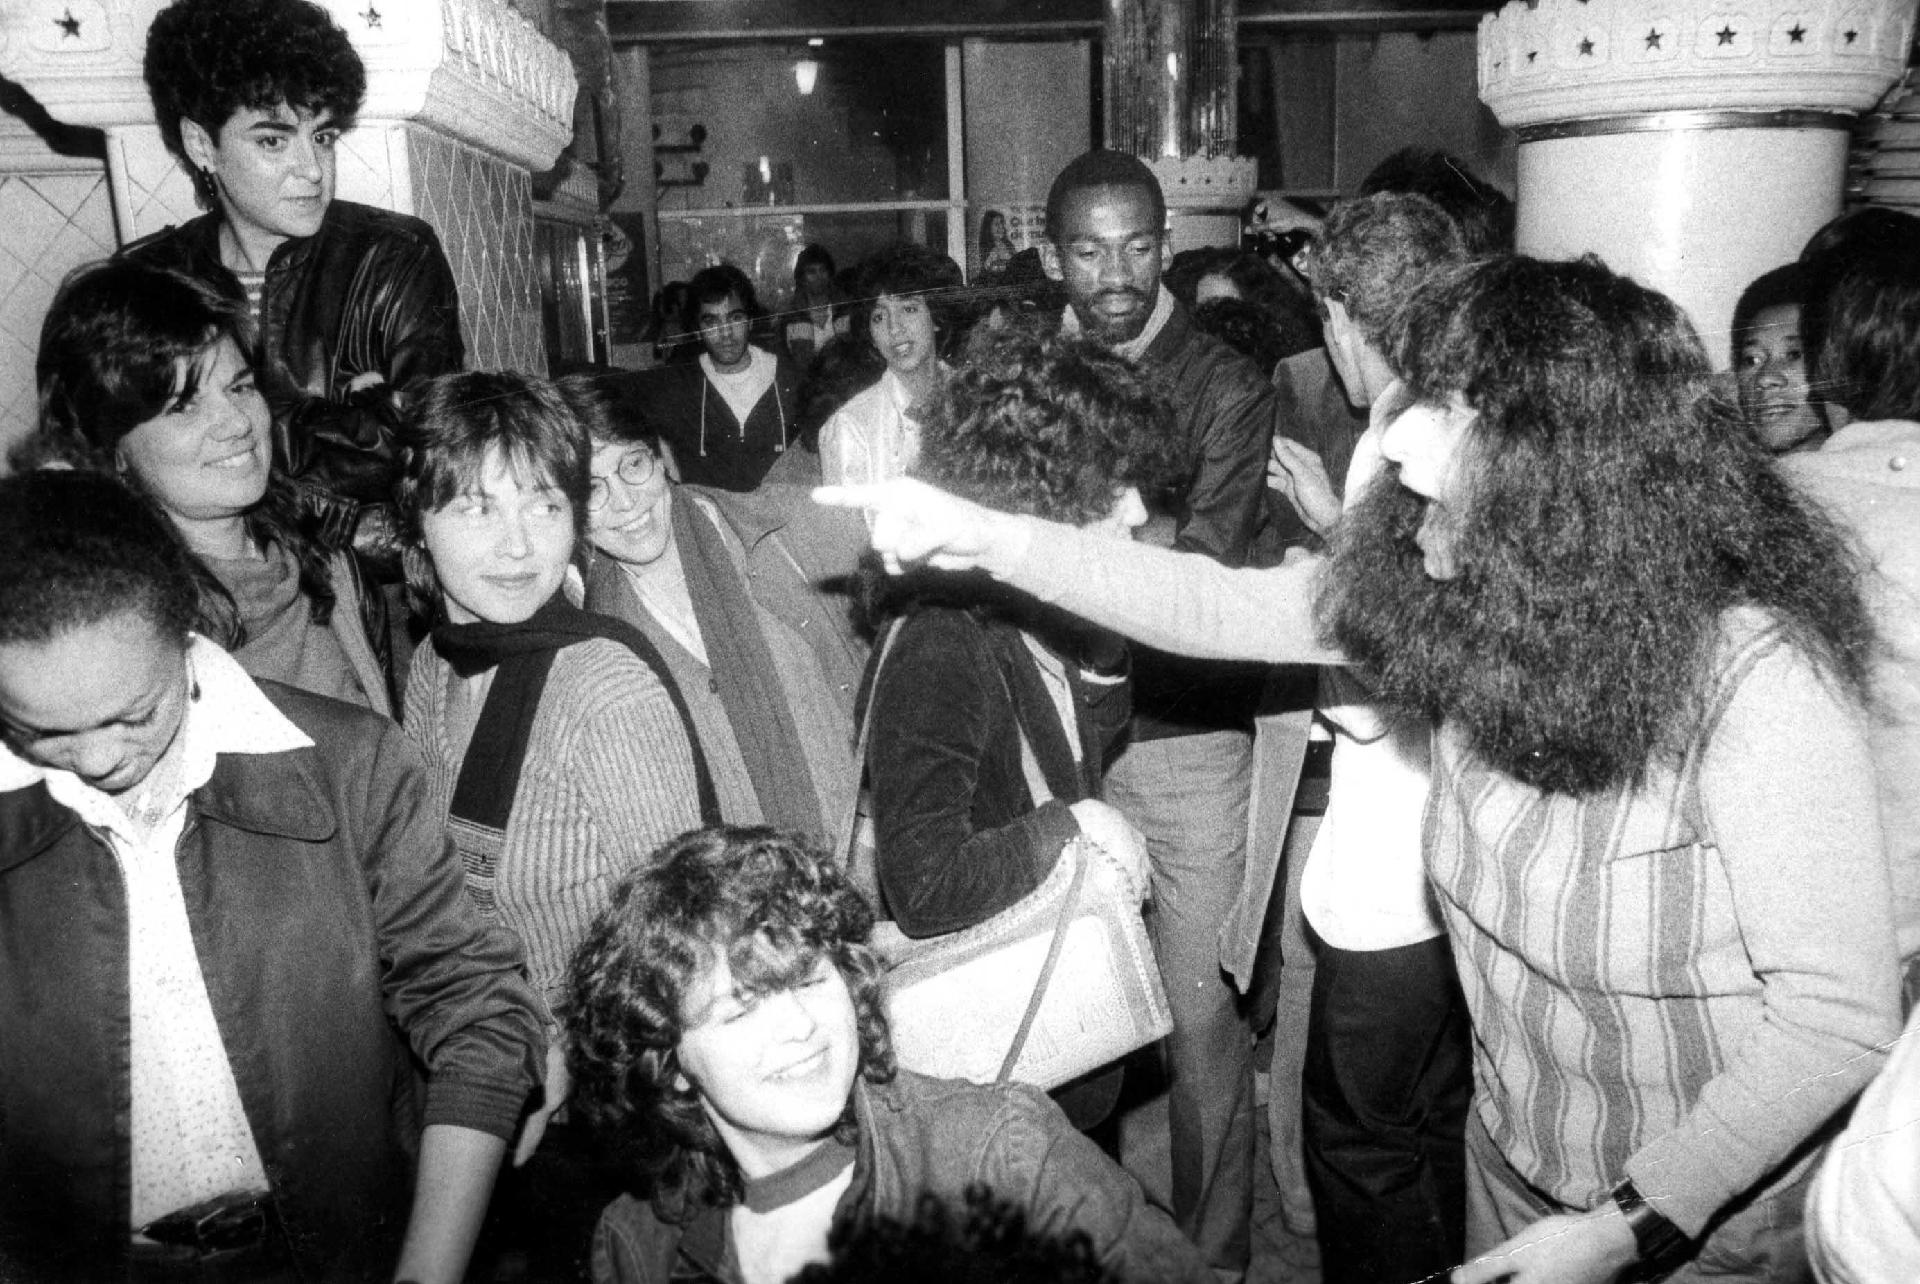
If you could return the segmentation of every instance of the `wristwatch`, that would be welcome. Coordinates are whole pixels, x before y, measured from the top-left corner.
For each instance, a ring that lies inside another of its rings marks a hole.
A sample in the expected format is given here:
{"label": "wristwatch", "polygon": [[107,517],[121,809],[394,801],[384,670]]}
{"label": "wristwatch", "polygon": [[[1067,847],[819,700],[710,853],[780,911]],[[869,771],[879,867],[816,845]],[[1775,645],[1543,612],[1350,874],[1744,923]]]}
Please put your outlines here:
{"label": "wristwatch", "polygon": [[1646,1202],[1631,1180],[1627,1178],[1620,1181],[1610,1192],[1612,1201],[1619,1209],[1634,1237],[1640,1262],[1649,1265],[1664,1265],[1677,1261],[1690,1246],[1689,1237],[1675,1224]]}

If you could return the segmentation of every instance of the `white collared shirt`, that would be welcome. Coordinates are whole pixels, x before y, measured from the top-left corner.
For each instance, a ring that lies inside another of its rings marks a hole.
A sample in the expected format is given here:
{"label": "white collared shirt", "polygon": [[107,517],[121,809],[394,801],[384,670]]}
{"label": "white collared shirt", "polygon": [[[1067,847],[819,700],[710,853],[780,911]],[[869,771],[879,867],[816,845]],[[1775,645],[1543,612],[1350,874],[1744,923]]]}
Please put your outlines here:
{"label": "white collared shirt", "polygon": [[0,745],[0,792],[44,783],[49,794],[107,842],[120,868],[127,896],[131,1065],[131,1225],[136,1228],[187,1205],[230,1191],[269,1188],[210,1001],[192,936],[178,873],[176,849],[186,823],[186,795],[208,783],[220,753],[280,753],[312,745],[311,740],[273,706],[229,654],[196,637],[187,652],[197,687],[180,731],[177,797],[161,820],[142,836],[114,799],[70,772],[31,764]]}

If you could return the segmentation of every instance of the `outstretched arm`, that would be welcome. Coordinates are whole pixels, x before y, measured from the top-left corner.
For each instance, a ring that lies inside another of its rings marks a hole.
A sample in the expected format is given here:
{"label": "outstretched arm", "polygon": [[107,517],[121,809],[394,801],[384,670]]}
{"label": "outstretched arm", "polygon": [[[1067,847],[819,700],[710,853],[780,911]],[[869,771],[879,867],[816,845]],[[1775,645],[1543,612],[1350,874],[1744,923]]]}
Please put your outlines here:
{"label": "outstretched arm", "polygon": [[1165,651],[1204,658],[1257,660],[1284,663],[1339,663],[1340,656],[1317,639],[1312,607],[1324,559],[1303,557],[1269,569],[1229,569],[1207,557],[1090,535],[1066,525],[997,512],[909,478],[869,486],[824,487],[813,492],[819,502],[867,511],[874,547],[892,572],[917,562],[948,570],[978,569],[1073,614]]}

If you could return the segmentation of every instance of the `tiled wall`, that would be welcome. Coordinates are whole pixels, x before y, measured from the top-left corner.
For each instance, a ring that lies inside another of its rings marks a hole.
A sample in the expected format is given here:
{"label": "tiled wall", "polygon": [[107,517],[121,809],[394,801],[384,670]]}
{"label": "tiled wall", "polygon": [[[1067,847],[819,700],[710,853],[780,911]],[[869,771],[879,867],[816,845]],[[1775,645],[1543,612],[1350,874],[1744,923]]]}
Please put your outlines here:
{"label": "tiled wall", "polygon": [[71,268],[113,253],[117,244],[104,166],[98,173],[0,174],[0,456],[33,427],[35,416],[34,362],[40,326],[55,289]]}
{"label": "tiled wall", "polygon": [[547,369],[535,259],[532,194],[528,173],[445,137],[414,129],[406,133],[415,213],[432,224],[441,238],[459,288],[468,366],[475,369],[517,369],[544,374]]}

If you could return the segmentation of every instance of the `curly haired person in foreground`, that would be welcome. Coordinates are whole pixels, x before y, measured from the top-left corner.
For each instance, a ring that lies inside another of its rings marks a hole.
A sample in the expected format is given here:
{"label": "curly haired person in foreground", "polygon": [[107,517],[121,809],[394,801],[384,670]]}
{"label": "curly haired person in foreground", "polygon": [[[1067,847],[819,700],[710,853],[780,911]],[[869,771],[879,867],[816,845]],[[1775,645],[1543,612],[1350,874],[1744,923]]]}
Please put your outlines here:
{"label": "curly haired person in foreground", "polygon": [[1204,1281],[1209,1277],[1196,1252],[1125,1174],[1072,1128],[1042,1092],[1022,1086],[989,1087],[931,1078],[895,1067],[881,993],[881,961],[867,945],[873,914],[830,859],[793,837],[771,829],[722,827],[689,833],[663,846],[619,888],[574,958],[568,1004],[575,1105],[614,1147],[634,1192],[608,1206],[597,1233],[592,1266],[600,1284],[653,1284],[689,1278],[772,1284],[828,1257],[829,1230],[883,1217],[907,1220],[926,1193],[957,1204],[970,1184],[982,1181],[1044,1234],[1086,1233],[1104,1266],[1133,1281]]}

